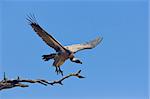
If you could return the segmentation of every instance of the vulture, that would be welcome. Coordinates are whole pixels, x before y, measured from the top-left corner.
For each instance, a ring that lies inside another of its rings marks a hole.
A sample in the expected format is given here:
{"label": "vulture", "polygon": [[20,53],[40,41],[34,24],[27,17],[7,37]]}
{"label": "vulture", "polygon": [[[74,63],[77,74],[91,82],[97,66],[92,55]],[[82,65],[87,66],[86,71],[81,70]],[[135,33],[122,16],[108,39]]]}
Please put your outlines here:
{"label": "vulture", "polygon": [[29,15],[27,19],[29,23],[29,24],[40,38],[50,47],[54,49],[57,52],[46,55],[44,55],[42,56],[44,61],[48,61],[48,60],[52,59],[54,60],[53,65],[53,66],[57,68],[56,69],[55,71],[57,74],[61,74],[63,77],[63,72],[60,68],[61,65],[68,59],[69,59],[73,62],[81,64],[83,63],[77,58],[75,58],[74,54],[79,51],[86,49],[91,49],[95,47],[101,42],[103,38],[101,37],[96,37],[95,39],[85,43],[80,44],[76,44],[67,46],[64,46],[60,43],[53,37],[49,34],[40,26],[36,20],[35,16],[33,15],[30,16]]}

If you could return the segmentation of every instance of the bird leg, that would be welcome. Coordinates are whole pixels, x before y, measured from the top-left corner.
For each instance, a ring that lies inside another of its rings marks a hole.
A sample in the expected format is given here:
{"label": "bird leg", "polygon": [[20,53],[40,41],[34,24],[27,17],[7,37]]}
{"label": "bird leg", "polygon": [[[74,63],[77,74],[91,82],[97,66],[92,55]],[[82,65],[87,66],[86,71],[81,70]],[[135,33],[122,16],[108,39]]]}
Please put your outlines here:
{"label": "bird leg", "polygon": [[55,72],[56,72],[58,76],[59,73],[57,66]]}
{"label": "bird leg", "polygon": [[56,71],[57,75],[60,74],[63,76],[63,71],[59,68],[61,67],[56,67],[55,73]]}
{"label": "bird leg", "polygon": [[63,72],[60,68],[59,66],[59,72],[63,77]]}

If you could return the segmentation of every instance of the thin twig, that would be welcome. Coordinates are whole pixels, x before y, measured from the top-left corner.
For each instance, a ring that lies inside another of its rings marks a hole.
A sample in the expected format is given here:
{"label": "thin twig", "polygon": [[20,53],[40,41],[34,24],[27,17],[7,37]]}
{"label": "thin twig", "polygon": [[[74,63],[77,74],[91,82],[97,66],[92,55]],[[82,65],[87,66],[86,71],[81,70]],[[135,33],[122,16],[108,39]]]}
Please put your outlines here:
{"label": "thin twig", "polygon": [[70,77],[73,76],[80,78],[86,78],[80,75],[81,70],[80,70],[76,73],[72,73],[64,77],[59,80],[53,81],[50,83],[51,85],[58,84],[63,85],[62,81],[65,80],[65,79]]}

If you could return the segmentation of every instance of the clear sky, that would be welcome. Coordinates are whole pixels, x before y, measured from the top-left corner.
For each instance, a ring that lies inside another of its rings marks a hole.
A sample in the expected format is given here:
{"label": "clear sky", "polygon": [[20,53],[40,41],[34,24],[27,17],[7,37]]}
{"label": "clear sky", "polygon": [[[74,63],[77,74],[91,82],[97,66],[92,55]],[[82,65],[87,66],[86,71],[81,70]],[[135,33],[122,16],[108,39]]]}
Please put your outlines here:
{"label": "clear sky", "polygon": [[55,80],[61,78],[61,75],[56,75],[55,68],[51,66],[53,61],[45,62],[43,61],[41,55],[52,53],[55,51],[48,47],[35,33],[28,24],[26,18],[28,13],[34,13],[36,16],[39,24],[48,32],[64,45],[80,43],[91,40],[98,36],[104,37],[102,43],[92,50],[87,50],[77,53],[76,56],[82,60],[83,64],[77,64],[67,61],[63,64],[62,69],[65,75],[80,70],[82,70],[81,74],[85,76],[85,79],[70,78],[64,81],[64,86],[59,85],[46,87],[39,84],[28,84],[31,86],[27,88],[17,88],[1,91],[0,96],[1,99],[35,99],[148,99],[148,4],[146,0],[139,0],[127,1],[123,0],[107,1],[93,1],[88,2],[84,1],[80,2],[58,1],[57,2],[51,1],[30,1],[26,2],[12,1],[9,0],[1,2],[0,25],[1,46],[0,47],[0,70],[1,68],[0,77],[1,80],[3,76],[3,72],[5,72],[9,78],[14,78],[19,75],[22,78],[36,79],[40,78],[50,80]]}

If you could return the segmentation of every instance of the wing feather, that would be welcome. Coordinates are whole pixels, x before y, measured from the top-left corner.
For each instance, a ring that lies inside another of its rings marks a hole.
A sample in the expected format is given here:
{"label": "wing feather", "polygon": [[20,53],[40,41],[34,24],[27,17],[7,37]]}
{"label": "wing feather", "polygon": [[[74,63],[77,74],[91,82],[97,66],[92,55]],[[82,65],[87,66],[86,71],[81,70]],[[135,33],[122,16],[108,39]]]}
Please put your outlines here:
{"label": "wing feather", "polygon": [[103,38],[98,37],[93,40],[86,43],[80,44],[76,44],[68,46],[64,46],[64,47],[74,53],[75,53],[82,50],[87,49],[91,49],[95,47],[101,42]]}
{"label": "wing feather", "polygon": [[35,17],[31,17],[33,16],[29,17],[28,15],[27,21],[28,19],[29,23],[33,29],[42,39],[45,43],[51,47],[57,51],[55,52],[61,51],[65,51],[65,48],[57,41],[49,34],[43,29],[42,29],[40,25],[36,22]]}

